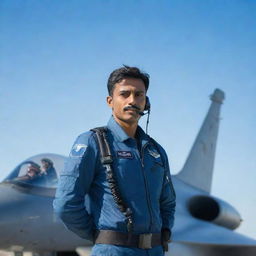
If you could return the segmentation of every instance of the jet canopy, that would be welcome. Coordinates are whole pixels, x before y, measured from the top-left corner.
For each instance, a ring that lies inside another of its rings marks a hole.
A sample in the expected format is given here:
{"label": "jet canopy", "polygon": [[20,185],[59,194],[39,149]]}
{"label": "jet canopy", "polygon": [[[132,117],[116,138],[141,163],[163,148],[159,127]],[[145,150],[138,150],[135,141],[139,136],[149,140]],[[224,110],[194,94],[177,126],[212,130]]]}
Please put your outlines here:
{"label": "jet canopy", "polygon": [[17,184],[22,186],[26,185],[42,187],[55,188],[57,185],[59,174],[63,168],[66,157],[60,155],[54,154],[41,154],[29,158],[18,165],[7,177],[3,182],[9,182]]}

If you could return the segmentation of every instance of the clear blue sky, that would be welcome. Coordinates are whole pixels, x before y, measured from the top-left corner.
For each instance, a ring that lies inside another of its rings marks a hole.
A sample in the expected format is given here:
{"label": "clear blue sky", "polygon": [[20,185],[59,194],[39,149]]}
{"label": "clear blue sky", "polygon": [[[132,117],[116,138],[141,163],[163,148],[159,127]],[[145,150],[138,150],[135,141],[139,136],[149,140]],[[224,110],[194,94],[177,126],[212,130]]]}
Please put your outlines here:
{"label": "clear blue sky", "polygon": [[221,113],[222,118],[217,149],[212,193],[235,206],[245,220],[239,231],[256,238],[256,225],[255,221],[256,209],[256,138],[255,134],[256,120],[255,110],[256,106],[256,2],[251,0],[187,0],[151,1],[147,0],[113,1],[87,1],[71,0],[53,1],[17,0],[13,1],[1,0],[0,5],[0,119],[1,148],[0,178],[4,178],[15,166],[23,160],[38,153],[49,152],[67,155],[76,136],[80,133],[96,126],[105,124],[110,116],[110,112],[105,103],[106,91],[106,81],[110,72],[123,64],[138,66],[150,74],[151,80],[149,92],[153,109],[149,128],[150,134],[165,147],[170,159],[172,173],[176,173],[181,169],[184,162],[210,104],[208,97],[216,87],[225,90],[226,96]]}

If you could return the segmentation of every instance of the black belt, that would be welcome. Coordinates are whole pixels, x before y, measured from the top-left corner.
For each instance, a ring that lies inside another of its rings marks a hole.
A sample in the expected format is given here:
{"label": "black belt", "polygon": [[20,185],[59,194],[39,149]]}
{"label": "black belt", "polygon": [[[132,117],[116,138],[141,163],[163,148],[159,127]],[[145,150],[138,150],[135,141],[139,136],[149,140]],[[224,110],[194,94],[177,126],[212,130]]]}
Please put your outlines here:
{"label": "black belt", "polygon": [[95,244],[108,244],[124,246],[130,247],[134,247],[142,249],[151,249],[152,247],[161,245],[161,233],[151,233],[141,234],[139,235],[120,232],[115,231],[111,230],[100,230],[96,237]]}

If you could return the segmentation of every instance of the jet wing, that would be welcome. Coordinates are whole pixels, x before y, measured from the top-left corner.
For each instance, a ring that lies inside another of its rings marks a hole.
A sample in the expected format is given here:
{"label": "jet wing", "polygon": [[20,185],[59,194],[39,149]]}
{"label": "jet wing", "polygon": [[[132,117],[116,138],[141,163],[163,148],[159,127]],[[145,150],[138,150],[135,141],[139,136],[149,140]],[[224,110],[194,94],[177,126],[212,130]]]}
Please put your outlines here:
{"label": "jet wing", "polygon": [[228,229],[208,222],[199,220],[186,216],[177,216],[174,229],[173,230],[173,242],[170,246],[170,252],[165,255],[179,256],[177,255],[202,256],[222,256],[226,255],[239,256],[256,256],[256,241],[250,238]]}
{"label": "jet wing", "polygon": [[197,243],[204,244],[208,244],[231,245],[242,245],[255,246],[256,249],[256,240],[250,238],[221,226],[216,225],[211,223],[207,221],[197,220],[196,218],[184,216],[177,216],[175,222],[175,226],[173,231],[174,235],[173,236],[173,240],[179,242]]}

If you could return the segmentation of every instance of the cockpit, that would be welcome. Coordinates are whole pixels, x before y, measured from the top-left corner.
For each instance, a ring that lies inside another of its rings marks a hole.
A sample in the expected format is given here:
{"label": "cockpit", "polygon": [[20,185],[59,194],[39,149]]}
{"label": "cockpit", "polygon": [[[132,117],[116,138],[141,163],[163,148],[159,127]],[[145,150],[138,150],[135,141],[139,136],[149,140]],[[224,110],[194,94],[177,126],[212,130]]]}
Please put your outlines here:
{"label": "cockpit", "polygon": [[56,188],[60,171],[63,169],[66,157],[60,155],[54,154],[41,154],[29,158],[18,165],[4,180],[4,182],[13,183],[16,185],[24,186],[37,187],[52,188]]}

